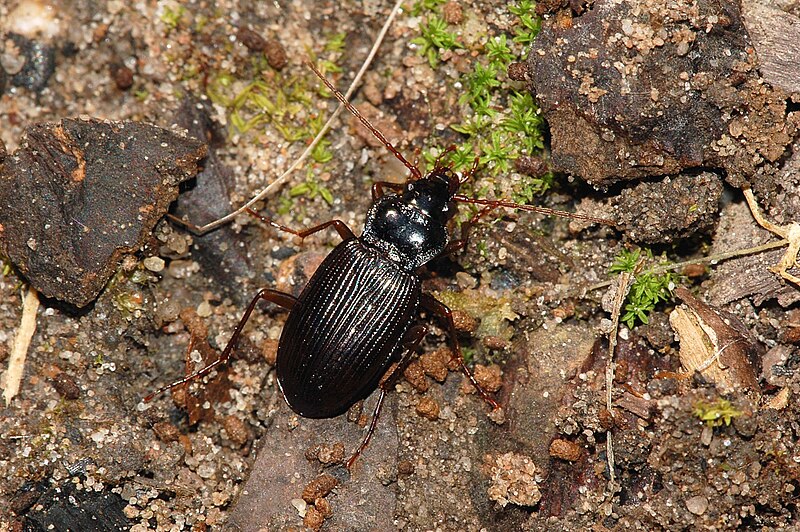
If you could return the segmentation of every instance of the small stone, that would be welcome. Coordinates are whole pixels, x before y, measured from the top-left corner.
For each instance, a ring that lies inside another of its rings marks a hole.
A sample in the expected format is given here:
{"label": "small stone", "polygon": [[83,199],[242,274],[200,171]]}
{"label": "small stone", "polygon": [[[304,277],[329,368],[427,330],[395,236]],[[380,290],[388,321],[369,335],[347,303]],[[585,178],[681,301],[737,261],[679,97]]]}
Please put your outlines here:
{"label": "small stone", "polygon": [[68,400],[76,400],[80,395],[80,388],[71,376],[63,372],[62,372],[54,377],[53,382],[54,387],[59,394],[64,398]]}
{"label": "small stone", "polygon": [[203,301],[198,305],[197,310],[197,315],[202,318],[206,318],[212,316],[212,307],[208,301]]}
{"label": "small stone", "polygon": [[430,353],[423,354],[420,358],[420,362],[426,375],[441,383],[446,379],[448,372],[447,362],[451,359],[450,350],[446,348],[442,348]]}
{"label": "small stone", "polygon": [[178,428],[170,423],[166,422],[158,422],[153,425],[153,429],[157,437],[164,442],[173,442],[178,440],[181,434]]}
{"label": "small stone", "polygon": [[286,51],[279,41],[275,39],[269,39],[266,44],[265,54],[269,65],[276,70],[282,70],[288,63],[288,57]]}
{"label": "small stone", "polygon": [[156,310],[156,315],[162,324],[165,324],[173,322],[177,319],[180,313],[180,307],[178,303],[172,300],[167,300],[159,304]]}
{"label": "small stone", "polygon": [[515,166],[515,170],[520,173],[533,177],[541,177],[550,170],[549,166],[547,161],[540,157],[525,156],[523,155],[514,161]]}
{"label": "small stone", "polygon": [[495,363],[488,366],[477,364],[474,370],[474,376],[479,385],[486,391],[491,392],[497,392],[502,386],[502,377],[503,373],[501,367]]}
{"label": "small stone", "polygon": [[449,24],[455,25],[460,24],[463,20],[463,11],[461,5],[457,1],[451,0],[445,4],[442,8],[442,12],[444,20]]}
{"label": "small stone", "polygon": [[497,407],[499,408],[495,408],[487,414],[487,417],[494,423],[498,425],[503,425],[506,420],[505,413],[505,409],[501,407]]}
{"label": "small stone", "polygon": [[324,516],[313,506],[309,506],[306,511],[306,513],[303,522],[304,526],[312,530],[319,530],[322,526],[324,522]]}
{"label": "small stone", "polygon": [[307,512],[308,504],[302,499],[295,498],[290,501],[293,507],[297,510],[300,517],[305,517]]}
{"label": "small stone", "polygon": [[528,73],[528,68],[526,63],[522,62],[514,62],[509,65],[507,71],[508,75],[511,80],[518,81],[525,81],[527,77]]}
{"label": "small stone", "polygon": [[555,439],[551,444],[549,450],[550,456],[556,458],[572,462],[577,461],[581,455],[581,447],[577,444],[571,441],[563,439]]}
{"label": "small stone", "polygon": [[117,65],[111,68],[111,76],[117,88],[124,91],[132,87],[134,79],[134,74],[131,69],[123,65]]}
{"label": "small stone", "polygon": [[416,407],[417,414],[429,420],[434,421],[438,419],[440,411],[440,408],[437,402],[431,398],[427,397],[421,398]]}
{"label": "small stone", "polygon": [[144,259],[143,264],[147,270],[154,272],[161,272],[165,267],[165,261],[160,257],[155,256],[151,256]]}
{"label": "small stone", "polygon": [[405,369],[403,375],[406,381],[419,392],[423,393],[428,390],[429,385],[421,362],[417,360],[412,360]]}
{"label": "small stone", "polygon": [[509,343],[508,341],[501,337],[489,335],[482,338],[482,344],[489,349],[497,351],[502,350],[508,347]]}
{"label": "small stone", "polygon": [[308,503],[313,503],[315,499],[327,496],[338,484],[338,480],[329,474],[321,474],[309,483],[304,489],[302,495],[302,499]]}
{"label": "small stone", "polygon": [[464,312],[453,310],[452,315],[455,328],[458,331],[467,332],[471,333],[477,329],[478,323],[476,319]]}
{"label": "small stone", "polygon": [[397,469],[398,475],[402,475],[405,476],[413,474],[415,470],[414,464],[410,461],[406,460],[401,460],[397,465]]}
{"label": "small stone", "polygon": [[325,519],[330,518],[333,514],[333,510],[330,503],[327,499],[323,498],[317,498],[314,502],[315,507]]}
{"label": "small stone", "polygon": [[700,495],[689,498],[686,501],[686,506],[688,510],[692,513],[696,515],[703,515],[708,508],[709,503],[707,497]]}
{"label": "small stone", "polygon": [[613,428],[614,424],[613,414],[607,409],[603,409],[598,412],[598,420],[602,428],[606,430]]}
{"label": "small stone", "polygon": [[246,47],[251,51],[262,52],[267,49],[267,41],[257,32],[249,28],[244,27],[238,29],[237,35],[237,39]]}
{"label": "small stone", "polygon": [[277,358],[278,346],[278,340],[272,339],[265,339],[259,344],[259,348],[264,358],[269,365],[274,366],[276,362]]}
{"label": "small stone", "polygon": [[239,418],[233,415],[225,416],[222,421],[223,426],[227,433],[230,440],[240,446],[244,445],[250,439],[250,432],[246,423]]}
{"label": "small stone", "polygon": [[319,446],[319,450],[317,457],[320,462],[327,465],[335,463],[340,463],[344,461],[345,451],[344,444],[341,442],[337,442],[332,445],[326,445],[324,444]]}

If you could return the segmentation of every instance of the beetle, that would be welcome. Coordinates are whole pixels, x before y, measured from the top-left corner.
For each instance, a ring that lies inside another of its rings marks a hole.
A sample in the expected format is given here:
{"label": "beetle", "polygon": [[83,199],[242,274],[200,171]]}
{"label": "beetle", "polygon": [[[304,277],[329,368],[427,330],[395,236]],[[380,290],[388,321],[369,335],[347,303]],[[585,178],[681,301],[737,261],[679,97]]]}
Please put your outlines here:
{"label": "beetle", "polygon": [[[583,215],[503,201],[472,198],[459,194],[459,188],[474,173],[478,160],[461,179],[441,161],[447,150],[440,156],[431,172],[424,176],[415,165],[408,162],[385,138],[313,65],[308,65],[344,105],[411,171],[411,177],[404,185],[377,181],[372,188],[372,204],[367,213],[362,234],[358,237],[342,220],[332,220],[304,230],[295,230],[248,210],[268,225],[303,238],[332,226],[343,239],[321,263],[298,297],[270,288],[262,288],[249,304],[219,358],[203,368],[150,394],[145,401],[163,391],[209,373],[215,367],[227,363],[247,322],[259,301],[266,300],[290,311],[279,340],[276,362],[276,378],[283,397],[293,411],[307,418],[330,418],[338,416],[379,388],[380,392],[368,431],[362,443],[345,464],[349,468],[367,445],[375,428],[386,393],[429,330],[415,321],[419,309],[424,309],[445,321],[454,358],[485,402],[496,412],[501,407],[479,384],[464,362],[456,336],[452,313],[447,306],[422,290],[421,272],[433,259],[462,249],[470,226],[495,208],[507,207],[606,223],[610,221]],[[482,207],[462,228],[460,238],[452,240],[448,230],[448,222],[457,214],[457,202],[477,204]]]}

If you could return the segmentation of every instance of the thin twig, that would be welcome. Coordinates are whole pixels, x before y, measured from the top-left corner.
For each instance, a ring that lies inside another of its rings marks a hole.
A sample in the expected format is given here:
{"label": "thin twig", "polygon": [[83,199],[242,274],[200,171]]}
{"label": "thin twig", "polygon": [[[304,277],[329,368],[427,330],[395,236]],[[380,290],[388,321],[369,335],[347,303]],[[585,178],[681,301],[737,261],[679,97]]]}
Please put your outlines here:
{"label": "thin twig", "polygon": [[[203,226],[196,226],[180,219],[176,220],[197,234],[203,234],[229,222],[234,218],[245,211],[256,203],[274,192],[287,181],[291,173],[303,163],[322,139],[345,106],[340,103],[336,109],[311,142],[297,159],[278,178],[263,189],[235,211]],[[403,0],[397,0],[376,39],[368,55],[345,94],[345,98],[349,99],[358,86],[363,76],[371,64],[391,24],[400,10]]]}
{"label": "thin twig", "polygon": [[31,341],[36,329],[36,317],[39,305],[38,292],[31,286],[24,299],[21,321],[14,341],[6,375],[3,396],[7,407],[18,392],[24,371],[26,355]]}
{"label": "thin twig", "polygon": [[[611,315],[612,326],[609,332],[609,343],[605,377],[606,399],[606,408],[613,420],[613,383],[615,368],[614,356],[616,348],[621,310],[635,278],[639,274],[646,258],[641,257],[631,272],[621,272],[617,278],[618,284]],[[615,462],[613,445],[612,428],[607,431],[606,443],[607,455],[607,462],[609,470],[609,477],[612,485],[615,481]]]}

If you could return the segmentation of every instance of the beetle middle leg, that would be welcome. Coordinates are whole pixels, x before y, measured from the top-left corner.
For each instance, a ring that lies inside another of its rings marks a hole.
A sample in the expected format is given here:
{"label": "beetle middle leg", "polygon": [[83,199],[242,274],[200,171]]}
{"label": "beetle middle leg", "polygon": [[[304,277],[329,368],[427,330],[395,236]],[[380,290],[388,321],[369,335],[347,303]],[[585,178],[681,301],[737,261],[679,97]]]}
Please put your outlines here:
{"label": "beetle middle leg", "polygon": [[294,296],[274,289],[266,288],[260,290],[250,303],[226,346],[220,356],[215,360],[199,370],[185,377],[163,387],[149,394],[144,398],[144,402],[149,402],[153,397],[170,389],[205,375],[218,366],[227,363],[238,342],[240,336],[250,316],[254,310],[258,302],[262,299],[276,304],[284,309],[289,310],[294,306],[297,300]]}
{"label": "beetle middle leg", "polygon": [[429,294],[422,294],[420,302],[423,307],[445,321],[448,329],[448,334],[454,353],[454,357],[457,358],[463,372],[468,378],[473,386],[487,404],[491,406],[493,410],[498,411],[501,407],[477,381],[472,373],[466,365],[457,339],[455,326],[450,308]]}
{"label": "beetle middle leg", "polygon": [[323,230],[331,226],[335,227],[334,228],[343,240],[355,238],[354,232],[342,221],[337,219],[331,220],[310,228],[301,230],[296,230],[278,223],[267,217],[259,214],[251,209],[245,209],[248,213],[258,218],[264,223],[273,227],[281,231],[290,233],[303,239],[310,235]]}
{"label": "beetle middle leg", "polygon": [[349,470],[355,461],[360,455],[369,443],[376,428],[378,420],[387,391],[393,387],[416,352],[416,349],[428,332],[428,327],[422,324],[418,324],[413,326],[406,332],[403,343],[405,348],[405,352],[397,363],[393,364],[380,381],[380,392],[367,433],[362,441],[360,445],[350,458],[345,462],[345,466]]}

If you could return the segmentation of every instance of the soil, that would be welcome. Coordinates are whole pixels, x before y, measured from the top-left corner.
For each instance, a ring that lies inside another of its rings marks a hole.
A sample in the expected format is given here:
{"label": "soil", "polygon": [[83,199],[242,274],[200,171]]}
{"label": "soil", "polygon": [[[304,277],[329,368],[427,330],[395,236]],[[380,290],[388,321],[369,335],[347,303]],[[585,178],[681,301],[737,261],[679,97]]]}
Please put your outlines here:
{"label": "soil", "polygon": [[[797,526],[800,475],[798,287],[772,271],[787,249],[680,268],[675,280],[684,288],[658,304],[645,323],[613,325],[618,274],[608,272],[618,255],[643,243],[677,263],[779,240],[755,222],[738,187],[751,184],[767,218],[787,227],[800,216],[800,146],[796,94],[786,70],[765,80],[747,30],[761,13],[797,21],[796,5],[769,4],[769,10],[703,1],[676,16],[655,0],[633,7],[623,2],[546,2],[537,7],[546,17],[530,58],[499,74],[504,88],[525,92],[533,80],[553,137],[544,152],[520,160],[495,177],[476,175],[475,193],[507,193],[526,176],[561,169],[553,189],[536,200],[545,206],[615,219],[614,227],[513,210],[487,217],[474,228],[463,253],[434,261],[422,286],[456,311],[460,342],[479,381],[504,408],[493,413],[452,361],[443,324],[422,315],[431,332],[387,399],[371,442],[349,471],[341,465],[367,433],[377,393],[335,419],[306,419],[291,412],[278,389],[273,367],[286,311],[264,304],[253,314],[229,365],[202,383],[176,387],[146,403],[142,398],[217,357],[258,289],[270,286],[297,295],[339,237],[331,230],[300,240],[246,214],[202,238],[164,217],[136,248],[120,252],[98,297],[79,307],[42,296],[19,395],[0,407],[0,530],[391,530],[780,529]],[[170,213],[201,225],[225,213],[274,180],[299,156],[310,138],[307,125],[332,113],[335,101],[303,62],[311,56],[342,89],[350,83],[392,7],[386,2],[138,2],[70,0],[53,9],[38,0],[0,2],[0,168],[7,173],[29,127],[78,117],[152,124],[208,144],[198,177],[184,183]],[[462,143],[466,137],[448,127],[465,119],[463,78],[489,38],[512,33],[519,23],[503,2],[471,1],[406,3],[353,99],[408,159],[424,160],[428,147]],[[357,123],[342,116],[328,135],[330,157],[311,159],[256,210],[284,225],[303,229],[337,217],[359,234],[375,181],[404,182],[408,169]],[[650,89],[629,99],[597,56],[579,50],[583,45],[623,54],[628,67],[679,61],[701,87],[682,100],[685,80],[663,70],[658,99]],[[0,275],[0,365],[8,365],[29,279],[5,252]],[[434,67],[412,42],[437,9],[466,46],[441,52]],[[721,373],[735,365],[719,382],[701,365],[686,371],[686,344],[694,336]],[[270,119],[244,127],[253,110],[225,100],[247,88]],[[610,333],[615,341],[611,411],[605,402]],[[580,63],[569,79],[557,46],[569,44]],[[653,48],[640,35],[653,20],[668,33]],[[591,32],[605,21],[635,33]],[[701,23],[725,9],[721,30]],[[595,106],[604,99],[595,82],[614,99],[614,106]],[[129,200],[121,194],[101,197],[111,206]],[[703,119],[675,132],[699,108]],[[671,153],[666,135],[684,135]],[[643,108],[653,115],[633,127]]]}

